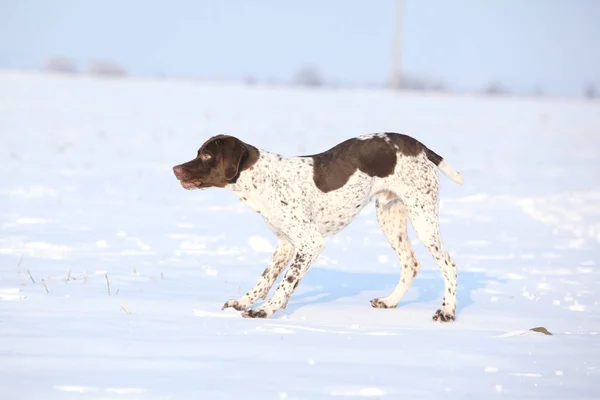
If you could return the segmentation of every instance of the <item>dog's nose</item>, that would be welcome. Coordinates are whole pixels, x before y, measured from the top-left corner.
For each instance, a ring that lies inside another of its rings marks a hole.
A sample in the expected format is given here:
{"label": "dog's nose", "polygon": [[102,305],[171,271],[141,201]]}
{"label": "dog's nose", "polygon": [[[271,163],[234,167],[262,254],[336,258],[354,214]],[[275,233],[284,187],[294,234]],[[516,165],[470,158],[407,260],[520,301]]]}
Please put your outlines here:
{"label": "dog's nose", "polygon": [[178,166],[174,166],[173,169],[175,176],[179,179],[183,173],[183,167],[180,165],[176,165]]}

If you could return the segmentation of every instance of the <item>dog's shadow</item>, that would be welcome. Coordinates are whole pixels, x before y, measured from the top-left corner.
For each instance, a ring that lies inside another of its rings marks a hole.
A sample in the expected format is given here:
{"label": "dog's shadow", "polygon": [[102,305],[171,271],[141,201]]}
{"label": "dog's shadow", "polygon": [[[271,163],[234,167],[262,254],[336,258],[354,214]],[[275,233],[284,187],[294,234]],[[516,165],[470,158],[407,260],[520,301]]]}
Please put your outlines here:
{"label": "dog's shadow", "polygon": [[[317,267],[313,267],[306,275],[301,284],[318,287],[318,289],[311,290],[291,297],[285,311],[291,313],[305,306],[332,302],[342,298],[355,296],[365,291],[377,291],[376,297],[384,297],[391,293],[399,279],[399,274],[388,274],[354,273]],[[415,279],[407,294],[408,299],[402,299],[397,306],[401,307],[416,303],[426,303],[436,301],[442,302],[444,285],[440,270],[421,270]],[[502,283],[502,280],[485,274],[481,272],[469,271],[458,271],[457,314],[474,303],[471,293],[475,290],[483,288],[493,281]],[[416,298],[411,294],[414,290],[418,291]]]}

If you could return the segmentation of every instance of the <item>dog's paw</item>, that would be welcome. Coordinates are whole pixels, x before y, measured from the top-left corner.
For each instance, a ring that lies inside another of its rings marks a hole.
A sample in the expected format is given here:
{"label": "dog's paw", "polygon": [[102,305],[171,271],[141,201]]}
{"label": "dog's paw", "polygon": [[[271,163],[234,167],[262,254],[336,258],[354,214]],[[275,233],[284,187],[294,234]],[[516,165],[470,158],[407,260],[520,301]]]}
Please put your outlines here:
{"label": "dog's paw", "polygon": [[233,308],[238,311],[244,311],[248,306],[248,305],[241,303],[237,300],[228,300],[223,306],[221,309],[223,310],[227,308]]}
{"label": "dog's paw", "polygon": [[438,309],[431,319],[435,322],[452,322],[455,320],[455,316],[456,315],[447,313],[440,309]]}
{"label": "dog's paw", "polygon": [[246,310],[242,313],[242,317],[247,318],[267,318],[268,316],[267,312],[265,310],[257,309],[248,309],[250,310]]}
{"label": "dog's paw", "polygon": [[381,299],[379,298],[378,298],[371,300],[371,302],[370,302],[373,308],[396,308],[396,305],[389,305]]}

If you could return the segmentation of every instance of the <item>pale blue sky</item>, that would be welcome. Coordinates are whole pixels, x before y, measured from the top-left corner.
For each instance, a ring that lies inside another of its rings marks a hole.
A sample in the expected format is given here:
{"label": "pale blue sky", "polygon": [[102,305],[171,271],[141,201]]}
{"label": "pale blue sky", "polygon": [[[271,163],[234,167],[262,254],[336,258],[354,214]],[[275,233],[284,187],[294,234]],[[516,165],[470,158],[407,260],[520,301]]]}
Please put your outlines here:
{"label": "pale blue sky", "polygon": [[[50,56],[63,55],[76,61],[82,69],[91,58],[113,59],[133,74],[170,74],[222,79],[242,79],[247,76],[288,82],[299,68],[306,65],[316,66],[327,79],[346,84],[381,83],[388,79],[394,23],[394,0],[285,0],[169,0],[0,0],[0,67],[40,68]],[[531,92],[538,84],[547,93],[563,95],[581,95],[586,83],[593,82],[600,88],[600,0],[405,0],[403,34],[403,69],[408,73],[434,78],[458,90],[478,90],[492,80],[499,80],[513,90]]]}

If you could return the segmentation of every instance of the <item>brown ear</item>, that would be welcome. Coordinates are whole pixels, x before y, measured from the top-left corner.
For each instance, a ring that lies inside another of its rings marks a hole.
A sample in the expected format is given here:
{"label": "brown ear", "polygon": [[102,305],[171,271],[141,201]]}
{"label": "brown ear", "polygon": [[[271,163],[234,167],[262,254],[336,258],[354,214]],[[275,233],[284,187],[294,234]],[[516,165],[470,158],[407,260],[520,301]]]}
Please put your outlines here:
{"label": "brown ear", "polygon": [[223,164],[225,175],[225,177],[228,181],[231,180],[237,176],[242,159],[244,155],[247,151],[247,147],[243,142],[236,138],[230,137],[225,140],[222,146],[223,148]]}

